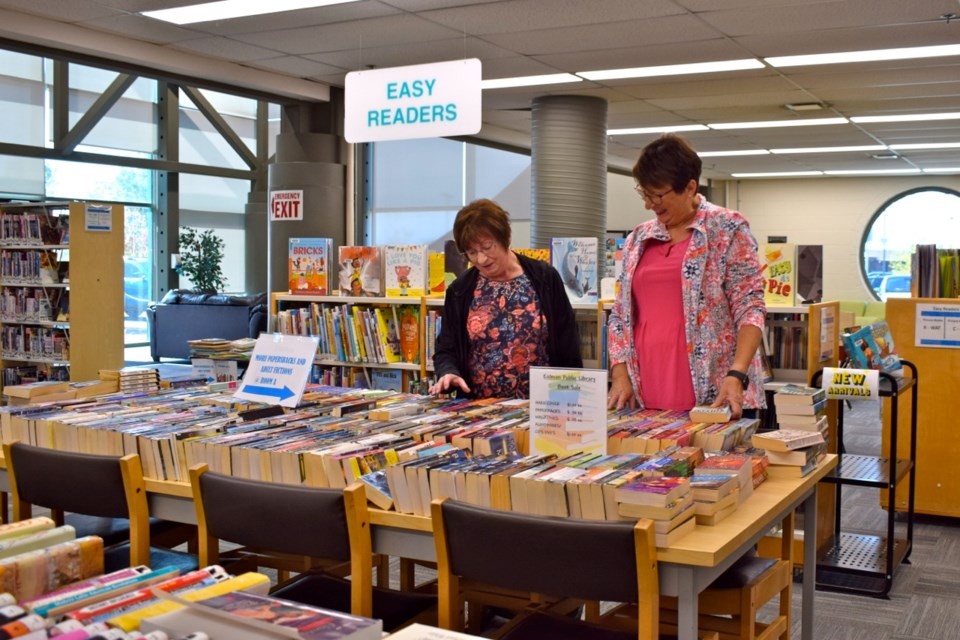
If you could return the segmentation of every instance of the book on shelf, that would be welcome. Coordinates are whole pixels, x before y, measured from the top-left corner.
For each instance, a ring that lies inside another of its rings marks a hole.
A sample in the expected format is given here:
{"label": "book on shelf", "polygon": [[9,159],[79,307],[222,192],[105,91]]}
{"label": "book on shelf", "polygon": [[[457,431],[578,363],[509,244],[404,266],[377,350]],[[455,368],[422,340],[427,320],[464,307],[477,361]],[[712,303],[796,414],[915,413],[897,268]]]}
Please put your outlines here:
{"label": "book on shelf", "polygon": [[445,256],[443,252],[428,252],[428,295],[441,296],[444,292],[446,288],[445,272]]}
{"label": "book on shelf", "polygon": [[689,479],[690,489],[696,502],[716,502],[738,489],[739,485],[737,479],[732,476],[724,474],[717,475],[694,475]]}
{"label": "book on shelf", "polygon": [[140,632],[163,631],[176,637],[201,629],[210,637],[237,640],[271,638],[297,638],[301,640],[380,640],[383,634],[381,620],[357,616],[329,609],[325,609],[269,596],[243,592],[234,592],[187,603],[173,596],[164,596],[184,605],[179,608],[141,621]]}
{"label": "book on shelf", "polygon": [[330,260],[332,256],[333,242],[331,238],[290,238],[288,246],[288,278],[289,294],[328,295],[332,294]]}
{"label": "book on shelf", "polygon": [[382,249],[382,254],[384,269],[385,294],[389,297],[418,297],[427,295],[429,271],[428,260],[428,245],[385,245]]}
{"label": "book on shelf", "polygon": [[759,257],[764,283],[764,294],[766,307],[793,307],[796,303],[796,290],[795,245],[787,243],[766,243],[759,246]]}
{"label": "book on shelf", "polygon": [[824,389],[803,385],[788,383],[779,388],[774,395],[774,402],[776,407],[781,407],[791,404],[814,404],[823,400],[827,397]]}
{"label": "book on shelf", "polygon": [[3,387],[3,394],[11,398],[18,398],[32,400],[45,395],[66,391],[70,387],[69,382],[65,381],[47,380],[18,385],[7,385]]}
{"label": "book on shelf", "polygon": [[526,248],[528,247],[521,248],[513,247],[512,249],[515,253],[550,264],[550,256],[551,250],[548,248]]}
{"label": "book on shelf", "polygon": [[[420,333],[419,308],[412,305],[404,305],[399,314],[399,321],[397,324],[399,331],[400,354],[403,361],[409,363],[420,363]],[[396,312],[395,306],[392,311]]]}
{"label": "book on shelf", "polygon": [[551,263],[560,274],[570,301],[576,303],[596,303],[599,296],[599,240],[595,237],[557,237],[551,239]]}
{"label": "book on shelf", "polygon": [[616,508],[609,513],[628,518],[647,518],[655,520],[668,520],[675,517],[692,504],[694,503],[693,496],[689,493],[664,506],[647,505],[624,502],[617,503]]}
{"label": "book on shelf", "polygon": [[55,618],[69,612],[101,602],[105,600],[126,594],[137,589],[144,588],[170,580],[178,575],[179,571],[176,567],[166,567],[147,571],[122,579],[98,585],[92,588],[64,593],[59,597],[46,599],[42,602],[33,604],[32,608],[34,612],[49,618]]}
{"label": "book on shelf", "polygon": [[616,489],[617,502],[628,502],[634,504],[644,504],[658,506],[665,506],[690,492],[690,480],[686,478],[665,476],[646,476],[635,480]]}
{"label": "book on shelf", "polygon": [[818,431],[822,433],[826,433],[829,427],[828,417],[822,412],[812,415],[801,415],[777,414],[777,420],[779,428],[796,429],[811,431]]}
{"label": "book on shelf", "polygon": [[695,502],[692,502],[670,519],[656,519],[653,521],[654,525],[654,532],[657,534],[666,534],[683,525],[695,517]]}
{"label": "book on shelf", "polygon": [[[371,386],[372,389],[399,391],[403,391],[403,372],[398,369],[375,369],[370,370]],[[376,419],[381,420],[390,418],[377,417],[371,419]]]}
{"label": "book on shelf", "polygon": [[800,403],[774,404],[778,417],[789,415],[814,416],[818,414],[822,414],[826,409],[827,398],[811,403]]}
{"label": "book on shelf", "polygon": [[819,443],[786,451],[767,450],[766,454],[770,465],[778,465],[803,466],[815,459],[826,450],[826,445],[824,441]]}
{"label": "book on shelf", "polygon": [[804,305],[822,302],[823,292],[823,245],[797,245],[796,250],[797,263],[796,292],[797,301]]}
{"label": "book on shelf", "polygon": [[804,477],[814,470],[823,460],[827,454],[822,449],[818,454],[802,465],[794,465],[772,464],[766,470],[769,476],[777,478],[799,478]]}
{"label": "book on shelf", "polygon": [[693,505],[696,515],[713,515],[722,510],[732,505],[736,506],[740,502],[739,489],[739,485],[734,481],[735,486],[731,491],[722,497],[714,501],[707,501],[694,499]]}
{"label": "book on shelf", "polygon": [[393,499],[386,476],[386,469],[379,469],[359,476],[358,480],[365,485],[365,494],[368,500],[381,509],[385,510],[389,510],[393,508]]}
{"label": "book on shelf", "polygon": [[728,453],[723,454],[708,456],[694,471],[694,475],[734,475],[738,480],[741,501],[752,495],[753,481],[753,461],[751,456]]}
{"label": "book on shelf", "polygon": [[689,413],[690,420],[694,422],[707,423],[718,423],[729,422],[733,416],[729,405],[723,405],[718,407],[714,407],[707,405],[697,405],[692,408]]}
{"label": "book on shelf", "polygon": [[894,375],[902,375],[902,367],[888,323],[884,321],[879,321],[862,327],[851,333],[842,333],[841,337],[845,351],[852,367],[860,369],[876,369]]}
{"label": "book on shelf", "polygon": [[697,524],[703,526],[713,526],[725,519],[734,512],[738,507],[737,499],[739,494],[732,494],[733,499],[730,504],[726,504],[722,507],[711,513],[697,513],[695,519]]}
{"label": "book on shelf", "polygon": [[338,250],[339,266],[339,292],[341,296],[374,297],[383,295],[380,248],[375,246],[340,246]]}
{"label": "book on shelf", "polygon": [[770,431],[754,433],[751,442],[754,447],[777,452],[786,452],[823,443],[824,441],[823,435],[818,432],[814,432],[802,430],[780,429]]}

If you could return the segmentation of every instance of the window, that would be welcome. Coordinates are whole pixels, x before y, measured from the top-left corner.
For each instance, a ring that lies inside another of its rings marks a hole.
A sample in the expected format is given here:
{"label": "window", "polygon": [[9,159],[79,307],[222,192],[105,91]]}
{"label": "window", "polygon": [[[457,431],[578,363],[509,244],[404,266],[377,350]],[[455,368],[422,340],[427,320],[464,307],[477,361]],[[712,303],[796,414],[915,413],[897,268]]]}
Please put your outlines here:
{"label": "window", "polygon": [[885,203],[877,212],[868,227],[862,244],[861,255],[865,281],[878,299],[883,300],[893,297],[910,297],[911,257],[917,245],[926,244],[935,245],[939,248],[960,248],[960,193],[944,188],[924,187],[899,194]]}

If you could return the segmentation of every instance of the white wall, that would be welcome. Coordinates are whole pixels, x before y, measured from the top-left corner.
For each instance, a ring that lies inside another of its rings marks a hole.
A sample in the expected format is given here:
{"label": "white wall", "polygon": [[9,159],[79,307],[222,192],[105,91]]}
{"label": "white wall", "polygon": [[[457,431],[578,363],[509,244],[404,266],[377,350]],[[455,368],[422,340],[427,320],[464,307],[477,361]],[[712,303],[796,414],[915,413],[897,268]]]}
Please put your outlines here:
{"label": "white wall", "polygon": [[761,244],[771,235],[786,235],[788,242],[796,244],[824,244],[824,300],[855,299],[869,300],[873,298],[861,274],[860,261],[860,247],[865,235],[867,225],[880,207],[891,198],[910,189],[936,186],[960,191],[960,176],[907,176],[902,177],[824,178],[781,180],[756,180],[714,184],[714,202],[723,204],[721,194],[726,193],[730,196],[726,206],[740,211],[749,219],[754,236]]}

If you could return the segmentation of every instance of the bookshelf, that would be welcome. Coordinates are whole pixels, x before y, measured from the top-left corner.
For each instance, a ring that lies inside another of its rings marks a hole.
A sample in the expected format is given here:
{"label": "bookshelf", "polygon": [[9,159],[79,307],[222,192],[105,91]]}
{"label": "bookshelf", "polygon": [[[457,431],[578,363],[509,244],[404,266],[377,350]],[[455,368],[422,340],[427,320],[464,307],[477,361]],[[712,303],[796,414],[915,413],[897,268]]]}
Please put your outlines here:
{"label": "bookshelf", "polygon": [[[359,379],[372,384],[375,370],[400,372],[401,391],[407,390],[411,381],[423,378],[432,367],[427,361],[427,345],[426,326],[430,311],[436,312],[443,303],[443,298],[417,297],[365,297],[300,295],[274,292],[271,296],[271,328],[279,333],[315,336],[320,340],[314,363],[327,383],[353,386]],[[400,336],[405,320],[414,315],[416,324],[415,346],[405,354]],[[385,342],[390,342],[399,360],[387,355],[389,348]],[[384,339],[384,332],[391,335]]]}
{"label": "bookshelf", "polygon": [[100,368],[115,368],[123,365],[123,208],[119,205],[89,205],[78,202],[0,204],[0,256],[2,260],[0,310],[0,367],[3,373],[2,384],[16,384],[36,378],[72,380],[96,379]]}
{"label": "bookshelf", "polygon": [[774,381],[779,382],[796,382],[805,384],[809,378],[808,371],[808,306],[793,307],[783,307],[767,306],[766,330],[764,336],[764,346],[769,357]]}

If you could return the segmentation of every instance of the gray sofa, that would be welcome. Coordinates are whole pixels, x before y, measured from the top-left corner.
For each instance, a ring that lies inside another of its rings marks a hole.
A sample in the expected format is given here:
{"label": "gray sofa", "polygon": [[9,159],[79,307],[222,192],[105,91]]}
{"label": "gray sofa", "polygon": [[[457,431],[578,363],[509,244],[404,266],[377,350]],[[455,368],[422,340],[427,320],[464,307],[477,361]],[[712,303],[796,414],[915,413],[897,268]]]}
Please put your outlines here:
{"label": "gray sofa", "polygon": [[155,362],[162,358],[188,359],[190,355],[188,341],[204,338],[218,338],[231,340],[246,337],[256,337],[267,328],[268,311],[266,293],[241,294],[198,293],[191,290],[170,290],[161,301],[147,308],[151,356]]}

